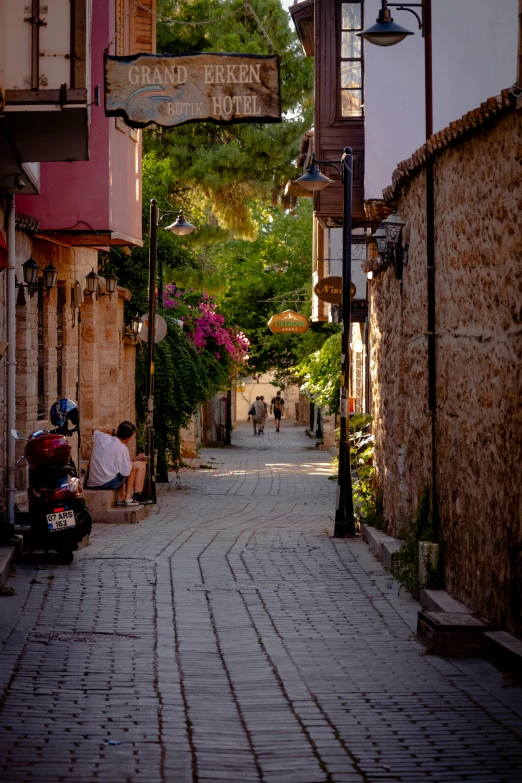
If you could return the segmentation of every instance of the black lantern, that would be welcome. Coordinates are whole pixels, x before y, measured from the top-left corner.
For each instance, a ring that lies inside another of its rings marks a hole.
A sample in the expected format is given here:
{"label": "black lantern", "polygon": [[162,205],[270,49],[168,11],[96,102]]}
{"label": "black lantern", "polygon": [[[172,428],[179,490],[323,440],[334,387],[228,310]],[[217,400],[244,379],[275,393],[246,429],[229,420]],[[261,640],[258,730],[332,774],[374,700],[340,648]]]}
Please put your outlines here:
{"label": "black lantern", "polygon": [[312,192],[322,190],[334,181],[322,174],[316,161],[315,153],[313,153],[311,161],[306,173],[297,179],[295,183],[299,185],[303,188]]}
{"label": "black lantern", "polygon": [[141,319],[137,313],[136,316],[132,319],[130,323],[130,327],[132,332],[132,334],[138,336],[141,331],[143,324],[142,320]]}
{"label": "black lantern", "polygon": [[110,297],[117,289],[118,279],[115,275],[111,272],[105,275],[105,280],[106,290]]}
{"label": "black lantern", "polygon": [[43,270],[43,284],[49,292],[56,284],[58,273],[58,271],[51,262]]}
{"label": "black lantern", "polygon": [[409,35],[413,34],[412,32],[395,23],[389,11],[387,1],[382,0],[382,6],[375,24],[366,29],[357,35],[361,37],[370,43],[380,46],[391,46],[400,42]]}
{"label": "black lantern", "polygon": [[93,268],[90,274],[86,275],[86,283],[87,291],[92,298],[93,294],[97,292],[98,276]]}
{"label": "black lantern", "polygon": [[24,283],[27,285],[30,296],[33,296],[36,289],[38,272],[39,272],[39,266],[32,256],[23,264],[23,271]]}
{"label": "black lantern", "polygon": [[375,242],[377,247],[378,253],[383,257],[387,255],[388,249],[385,229],[382,223],[379,227],[371,237]]}
{"label": "black lantern", "polygon": [[394,212],[385,219],[382,224],[385,230],[388,249],[399,246],[400,245],[402,230],[406,223],[398,214],[397,212]]}
{"label": "black lantern", "polygon": [[185,218],[182,209],[174,222],[165,229],[170,231],[176,235],[181,236],[187,235],[193,232],[196,227],[188,222]]}

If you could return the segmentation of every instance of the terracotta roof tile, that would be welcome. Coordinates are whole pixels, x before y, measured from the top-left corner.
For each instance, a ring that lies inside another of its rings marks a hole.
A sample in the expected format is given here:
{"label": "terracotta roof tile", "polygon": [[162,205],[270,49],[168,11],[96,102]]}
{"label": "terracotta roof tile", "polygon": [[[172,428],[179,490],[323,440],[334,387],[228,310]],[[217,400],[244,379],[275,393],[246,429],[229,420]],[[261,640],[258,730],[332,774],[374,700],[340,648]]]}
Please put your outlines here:
{"label": "terracotta roof tile", "polygon": [[441,150],[451,146],[465,137],[471,135],[488,123],[507,113],[516,110],[516,100],[510,89],[503,89],[500,95],[488,98],[479,108],[472,110],[440,131],[435,134],[421,147],[415,151],[411,157],[399,163],[392,175],[392,184],[383,191],[384,201],[389,204],[394,201],[403,185],[423,168],[428,158],[436,157]]}

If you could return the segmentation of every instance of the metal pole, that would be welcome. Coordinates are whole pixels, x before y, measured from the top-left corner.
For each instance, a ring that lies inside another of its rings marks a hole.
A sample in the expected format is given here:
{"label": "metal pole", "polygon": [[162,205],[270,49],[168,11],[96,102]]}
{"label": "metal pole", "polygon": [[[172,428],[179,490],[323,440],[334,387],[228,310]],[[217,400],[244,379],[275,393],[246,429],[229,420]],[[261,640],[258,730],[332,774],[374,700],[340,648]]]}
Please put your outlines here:
{"label": "metal pole", "polygon": [[6,476],[7,480],[6,493],[6,525],[2,538],[7,539],[13,537],[15,526],[15,499],[16,487],[15,440],[11,436],[11,431],[16,425],[16,394],[15,390],[16,376],[16,292],[15,269],[16,260],[15,247],[15,200],[14,195],[7,195],[7,229],[8,263],[6,274],[6,328],[7,345],[6,432]]}
{"label": "metal pole", "polygon": [[163,261],[160,259],[158,263],[158,303],[163,306],[163,290],[164,286],[163,275]]}
{"label": "metal pole", "polygon": [[[426,243],[427,265],[427,303],[428,359],[428,400],[431,417],[431,471],[432,475],[431,490],[431,501],[432,523],[436,526],[437,514],[437,490],[436,471],[437,463],[436,440],[437,376],[436,378],[436,299],[435,276],[435,215],[434,192],[434,157],[428,157],[426,163]],[[432,68],[432,25],[431,0],[423,0],[423,27],[425,50],[425,102],[426,140],[433,136],[433,91]]]}
{"label": "metal pole", "polygon": [[78,307],[78,355],[77,370],[78,374],[77,387],[77,402],[79,413],[79,420],[77,438],[77,469],[78,475],[81,479],[81,417],[82,413],[81,400],[81,373],[82,369],[81,356],[82,322],[81,311],[81,303]]}
{"label": "metal pole", "polygon": [[351,147],[346,147],[342,160],[343,200],[343,247],[342,270],[343,289],[342,298],[342,327],[340,409],[340,441],[337,497],[334,532],[335,537],[355,536],[355,526],[352,491],[349,428],[350,344],[351,322],[351,250],[353,157]]}
{"label": "metal pole", "polygon": [[226,412],[225,435],[224,444],[229,446],[231,443],[232,419],[232,381],[233,380],[229,379],[229,383],[227,389],[227,407]]}
{"label": "metal pole", "polygon": [[157,242],[158,212],[157,199],[150,199],[150,238],[149,261],[149,303],[148,312],[149,320],[147,362],[147,407],[146,426],[148,463],[147,492],[149,499],[156,503],[155,457],[154,446],[154,354],[156,286]]}

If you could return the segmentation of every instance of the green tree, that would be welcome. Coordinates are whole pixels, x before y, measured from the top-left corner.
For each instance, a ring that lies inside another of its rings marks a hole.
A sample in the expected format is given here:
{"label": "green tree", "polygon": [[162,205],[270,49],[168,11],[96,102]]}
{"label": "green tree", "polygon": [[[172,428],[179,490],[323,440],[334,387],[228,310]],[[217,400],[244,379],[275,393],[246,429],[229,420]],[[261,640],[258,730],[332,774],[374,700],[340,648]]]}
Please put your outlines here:
{"label": "green tree", "polygon": [[[246,237],[254,237],[256,228],[247,203],[252,198],[276,198],[286,180],[295,174],[294,162],[302,135],[312,124],[313,64],[303,55],[298,39],[289,24],[289,16],[278,0],[252,0],[252,6],[277,49],[281,65],[281,97],[283,120],[280,124],[240,124],[220,126],[207,122],[190,123],[172,129],[162,128],[144,133],[146,155],[155,152],[159,160],[166,160],[164,174],[172,193],[187,188],[180,195],[180,201],[192,209],[191,213],[201,224],[210,211],[223,227],[233,229]],[[205,51],[263,54],[274,53],[256,20],[246,12],[240,0],[183,0],[158,0],[159,13],[175,22],[183,21],[189,24],[174,24],[160,19],[158,26],[158,51],[172,53],[192,51]],[[211,22],[225,16],[223,21]]]}
{"label": "green tree", "polygon": [[[229,324],[238,324],[250,340],[248,371],[263,372],[275,368],[283,386],[288,378],[288,370],[304,357],[321,347],[325,339],[339,327],[313,322],[306,334],[272,334],[267,326],[271,316],[286,309],[293,309],[311,316],[312,201],[302,199],[293,211],[288,211],[258,202],[250,206],[252,222],[256,225],[257,238],[253,241],[239,239],[217,243],[208,247],[206,253],[221,273],[222,291],[218,299],[220,308],[225,315]],[[182,273],[182,277],[191,278],[191,269]]]}
{"label": "green tree", "polygon": [[294,368],[294,376],[301,381],[301,390],[319,406],[325,409],[328,414],[339,413],[340,393],[341,339],[340,330],[325,341],[321,349],[313,353]]}

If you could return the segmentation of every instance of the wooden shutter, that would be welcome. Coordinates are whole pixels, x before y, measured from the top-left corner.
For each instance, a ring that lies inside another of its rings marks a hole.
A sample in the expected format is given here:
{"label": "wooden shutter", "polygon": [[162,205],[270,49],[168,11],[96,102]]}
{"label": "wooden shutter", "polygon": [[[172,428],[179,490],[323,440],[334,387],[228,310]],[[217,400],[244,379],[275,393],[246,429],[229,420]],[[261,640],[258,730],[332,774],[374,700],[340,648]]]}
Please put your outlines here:
{"label": "wooden shutter", "polygon": [[115,27],[116,32],[115,53],[118,56],[123,56],[126,54],[125,47],[126,13],[126,4],[125,0],[116,0]]}
{"label": "wooden shutter", "polygon": [[142,52],[151,53],[156,53],[156,0],[140,0],[140,5],[136,7],[131,15],[131,54]]}

